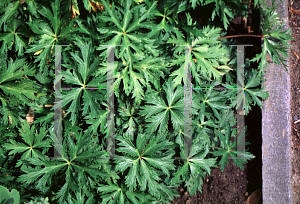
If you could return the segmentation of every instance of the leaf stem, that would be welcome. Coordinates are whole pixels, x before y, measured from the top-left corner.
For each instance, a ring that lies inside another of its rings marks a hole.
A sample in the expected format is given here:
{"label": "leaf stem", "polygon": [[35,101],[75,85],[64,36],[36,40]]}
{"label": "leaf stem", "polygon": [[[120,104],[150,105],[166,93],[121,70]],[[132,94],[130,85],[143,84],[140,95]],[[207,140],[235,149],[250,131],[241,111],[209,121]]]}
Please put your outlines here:
{"label": "leaf stem", "polygon": [[227,38],[242,37],[257,37],[262,38],[265,36],[263,35],[246,34],[241,34],[239,35],[235,35],[225,36],[217,38],[217,40],[224,39],[222,38]]}
{"label": "leaf stem", "polygon": [[213,146],[210,145],[210,147],[218,149],[224,149],[222,148],[221,148]]}

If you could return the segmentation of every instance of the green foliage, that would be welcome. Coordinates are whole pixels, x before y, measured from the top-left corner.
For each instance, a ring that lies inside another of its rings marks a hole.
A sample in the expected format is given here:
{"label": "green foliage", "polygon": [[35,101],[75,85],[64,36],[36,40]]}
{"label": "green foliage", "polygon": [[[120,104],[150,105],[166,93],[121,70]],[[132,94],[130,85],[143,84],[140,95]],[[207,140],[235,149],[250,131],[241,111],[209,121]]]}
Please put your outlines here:
{"label": "green foliage", "polygon": [[7,52],[8,48],[10,50],[12,50],[12,46],[15,45],[15,51],[18,51],[18,56],[24,55],[23,54],[23,50],[26,45],[26,43],[24,39],[18,34],[21,34],[17,31],[21,31],[21,28],[24,33],[24,27],[21,27],[21,22],[15,19],[14,19],[12,23],[8,25],[7,30],[8,31],[0,35],[0,40],[3,41],[1,52]]}
{"label": "green foliage", "polygon": [[282,29],[285,27],[285,22],[280,21],[280,15],[274,10],[278,6],[273,3],[271,9],[267,9],[266,5],[260,9],[263,15],[263,18],[261,22],[261,26],[263,27],[262,32],[264,40],[263,45],[262,52],[250,61],[260,61],[259,68],[262,72],[264,64],[267,70],[267,64],[266,57],[268,53],[273,62],[283,65],[287,72],[287,68],[285,63],[285,58],[289,58],[287,52],[289,47],[292,47],[287,41],[294,39],[291,35],[291,28],[287,30]]}
{"label": "green foliage", "polygon": [[27,63],[25,58],[14,60],[12,59],[7,63],[5,55],[1,55],[0,74],[0,90],[1,90],[0,94],[1,108],[0,112],[3,117],[3,121],[5,125],[9,123],[9,120],[11,120],[12,125],[15,126],[18,124],[19,110],[18,104],[23,105],[30,102],[30,100],[35,100],[36,98],[35,94],[38,92],[38,86],[35,81],[31,80],[27,77],[22,79],[22,76],[26,75],[30,76],[34,76],[36,70]]}
{"label": "green foliage", "polygon": [[[17,167],[23,164],[22,160],[23,161],[29,158],[41,158],[42,160],[44,154],[48,151],[49,147],[51,147],[50,142],[51,142],[49,138],[45,139],[44,139],[46,135],[45,127],[41,128],[39,133],[37,133],[37,130],[34,134],[35,128],[34,124],[31,128],[30,128],[28,123],[26,121],[19,130],[23,141],[21,142],[17,142],[11,139],[10,138],[10,143],[6,143],[2,146],[7,150],[10,151],[8,155],[14,155],[18,153],[23,153],[20,160],[19,161],[16,166]],[[39,149],[41,148],[43,149],[43,153],[42,153],[37,149]]]}
{"label": "green foliage", "polygon": [[38,67],[42,68],[47,61],[47,57],[51,58],[50,57],[50,53],[55,45],[65,44],[70,37],[72,33],[73,25],[72,21],[69,20],[67,15],[62,16],[60,10],[60,2],[61,1],[57,0],[51,3],[52,10],[43,6],[42,9],[37,11],[43,16],[35,21],[27,22],[27,23],[31,29],[35,34],[35,35],[31,37],[35,39],[32,40],[35,44],[31,46],[32,47],[25,52],[30,53],[34,52],[34,55],[39,55],[34,62],[40,62]]}
{"label": "green foliage", "polygon": [[[77,203],[118,203],[123,204],[138,203],[169,203],[179,194],[174,190],[183,183],[191,195],[202,192],[203,179],[210,174],[212,168],[220,167],[223,172],[229,159],[233,159],[235,165],[241,167],[255,156],[248,151],[236,151],[236,147],[241,145],[242,135],[237,136],[235,110],[242,103],[245,96],[244,108],[246,116],[251,110],[251,106],[257,105],[262,107],[262,101],[268,98],[268,92],[262,87],[264,72],[263,65],[267,66],[266,53],[277,63],[284,63],[282,56],[287,56],[288,40],[292,39],[274,11],[276,7],[267,8],[263,1],[255,0],[253,5],[261,10],[262,20],[260,28],[263,34],[263,50],[252,59],[246,58],[244,88],[237,88],[236,49],[227,45],[235,43],[231,38],[220,38],[226,35],[230,21],[239,15],[248,16],[248,5],[241,1],[205,0],[134,0],[113,1],[101,0],[52,0],[48,1],[36,0],[5,0],[0,2],[0,145],[0,177],[1,191],[12,194],[6,189],[17,189],[22,203]],[[114,110],[108,107],[107,75],[108,53],[108,45],[114,45],[114,81],[115,155],[113,159],[107,156],[107,132],[111,124],[107,124],[108,116]],[[192,135],[185,135],[185,83],[187,67],[191,67],[192,99],[191,97]],[[62,91],[61,104],[57,103],[54,94],[54,79],[61,74],[61,86],[73,89]],[[212,6],[209,20],[204,25],[198,22],[199,16],[191,11]],[[55,45],[62,45],[62,72],[55,74]],[[62,126],[62,139],[57,138],[57,127],[54,123],[54,111],[61,107],[65,112],[59,121]],[[185,159],[185,136],[192,139],[191,149]],[[27,123],[26,114],[30,109],[34,109],[35,117],[32,123]],[[251,68],[252,61],[257,61],[260,65],[258,70]],[[54,150],[61,155],[57,158],[53,158]],[[192,60],[189,65],[185,53]],[[228,88],[224,90],[214,90],[223,87]],[[180,18],[183,13],[186,18]]]}
{"label": "green foliage", "polygon": [[0,203],[7,204],[19,204],[20,202],[20,196],[18,191],[14,189],[11,190],[11,192],[6,188],[4,186],[0,186]]}
{"label": "green foliage", "polygon": [[[201,143],[203,144],[196,143],[192,145],[190,155],[189,153],[189,158],[185,160],[183,166],[179,167],[177,171],[172,179],[171,183],[173,184],[180,183],[180,178],[182,178],[182,181],[189,181],[184,185],[187,186],[189,191],[192,195],[196,194],[197,188],[202,193],[201,186],[204,182],[202,181],[205,177],[206,173],[210,174],[210,168],[215,167],[216,167],[215,162],[216,164],[216,158],[212,158],[206,159],[205,158],[209,151],[209,148],[207,143]],[[180,155],[183,159],[184,157],[183,150],[182,152],[181,150]],[[205,152],[199,153],[204,149],[205,147]]]}

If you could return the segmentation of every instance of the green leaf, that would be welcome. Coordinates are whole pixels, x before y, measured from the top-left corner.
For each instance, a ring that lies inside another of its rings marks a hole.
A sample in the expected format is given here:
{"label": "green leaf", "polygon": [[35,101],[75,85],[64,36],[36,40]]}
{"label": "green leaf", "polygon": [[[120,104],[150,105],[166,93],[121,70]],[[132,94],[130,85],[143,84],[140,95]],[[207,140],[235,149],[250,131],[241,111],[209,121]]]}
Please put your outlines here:
{"label": "green leaf", "polygon": [[160,97],[155,96],[147,97],[146,101],[154,105],[150,106],[148,105],[144,107],[140,107],[144,110],[140,111],[141,115],[145,116],[146,120],[150,124],[147,124],[147,131],[151,132],[155,132],[158,126],[160,126],[159,131],[162,132],[167,129],[167,123],[169,119],[169,115],[171,116],[171,120],[173,125],[176,129],[184,125],[182,120],[183,116],[182,111],[183,113],[183,87],[178,86],[175,91],[173,85],[170,80],[163,85],[163,88],[166,94],[167,101]]}
{"label": "green leaf", "polygon": [[45,65],[47,61],[47,56],[50,61],[52,56],[50,56],[53,52],[54,45],[58,45],[65,44],[65,40],[71,40],[71,34],[74,32],[73,27],[73,21],[69,21],[66,17],[66,15],[62,16],[60,10],[61,10],[60,5],[60,0],[54,0],[56,1],[51,3],[52,13],[49,8],[43,6],[38,12],[47,20],[43,21],[39,20],[28,22],[26,22],[29,26],[33,32],[37,34],[37,40],[33,41],[36,43],[33,45],[31,45],[31,49],[27,49],[26,53],[36,52],[39,51],[38,56],[35,61],[36,62],[40,61],[39,65],[40,69]]}
{"label": "green leaf", "polygon": [[[124,172],[129,166],[130,168],[129,173],[124,177],[126,178],[125,183],[129,189],[131,191],[139,185],[143,192],[148,187],[149,191],[151,195],[159,195],[159,197],[165,195],[160,192],[163,187],[158,183],[161,179],[159,177],[158,169],[162,170],[165,174],[169,176],[169,170],[174,168],[172,156],[175,152],[172,150],[165,153],[165,154],[158,157],[161,153],[162,150],[166,150],[171,144],[170,142],[166,141],[166,135],[164,134],[156,136],[150,138],[149,136],[143,134],[139,134],[135,145],[130,141],[119,136],[116,136],[116,140],[120,141],[118,150],[116,151],[125,153],[124,158],[120,158],[120,162],[118,162],[114,170],[118,172]],[[166,195],[170,196],[171,192],[165,191]]]}
{"label": "green leaf", "polygon": [[20,196],[18,191],[14,189],[11,190],[11,192],[6,188],[4,186],[0,186],[0,202],[5,204],[16,203],[20,203]]}
{"label": "green leaf", "polygon": [[4,15],[1,16],[0,21],[0,27],[2,27],[2,24],[6,23],[16,12],[19,5],[19,3],[20,2],[16,1],[15,2],[7,4],[6,7],[0,12],[3,13],[4,11]]}
{"label": "green leaf", "polygon": [[[38,93],[38,85],[33,81],[27,78],[24,79],[20,78],[24,75],[33,76],[35,73],[34,68],[30,68],[25,62],[25,58],[21,59],[18,59],[14,61],[11,58],[7,66],[5,58],[2,64],[1,62],[0,69],[0,101],[3,103],[1,108],[3,112],[4,118],[4,123],[8,125],[8,118],[11,120],[13,125],[15,126],[17,121],[17,111],[15,107],[17,107],[17,103],[23,104],[31,102],[31,100],[35,100],[38,98],[34,95]],[[16,103],[12,102],[16,101]]]}

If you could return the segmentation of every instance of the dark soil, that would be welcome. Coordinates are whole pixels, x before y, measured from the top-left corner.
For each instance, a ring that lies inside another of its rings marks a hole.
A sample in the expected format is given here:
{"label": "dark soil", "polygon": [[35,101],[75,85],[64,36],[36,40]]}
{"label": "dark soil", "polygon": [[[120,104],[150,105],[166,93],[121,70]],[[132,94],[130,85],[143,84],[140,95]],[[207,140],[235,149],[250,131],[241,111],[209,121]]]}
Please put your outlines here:
{"label": "dark soil", "polygon": [[[297,204],[300,204],[300,140],[299,142],[300,136],[300,122],[295,122],[300,119],[300,108],[299,110],[300,102],[300,65],[299,67],[300,59],[300,49],[299,51],[300,41],[299,31],[300,27],[300,15],[290,11],[289,14],[289,24],[292,29],[293,34],[291,36],[295,38],[289,43],[294,47],[291,47],[290,60],[290,67],[291,91],[292,95],[291,98],[291,102],[292,126],[292,152],[293,156],[292,161],[292,175],[293,183],[292,181],[293,191],[293,198]],[[291,0],[289,7],[296,10],[300,10],[300,2],[298,1]]]}
{"label": "dark soil", "polygon": [[[257,189],[262,189],[262,155],[261,147],[262,143],[261,130],[261,111],[260,107],[255,106],[245,118],[245,123],[247,127],[246,140],[252,144],[245,147],[256,157],[244,165],[244,171],[239,167],[234,165],[232,159],[228,159],[230,160],[223,173],[220,168],[212,169],[211,171],[211,175],[205,177],[202,187],[202,194],[198,190],[196,195],[190,196],[183,184],[177,190],[180,195],[181,196],[176,198],[170,203],[175,204],[184,204],[182,203],[199,204],[244,204],[248,196]],[[228,30],[227,35],[250,34],[256,34],[260,36],[259,27],[255,25],[259,25],[260,17],[258,10],[251,8],[249,18],[248,16],[246,27],[242,17],[237,17],[232,21]],[[252,47],[245,47],[245,58],[252,59],[256,53],[261,52],[261,38],[245,37],[235,39],[237,40],[236,44],[252,44]],[[193,19],[199,19],[199,14],[196,16],[191,15]],[[257,67],[257,64],[253,63],[251,65],[252,68]],[[262,203],[261,198],[258,204]],[[198,21],[203,22],[203,18]],[[202,14],[204,12],[197,12]],[[300,125],[299,127],[299,134],[300,132]]]}
{"label": "dark soil", "polygon": [[198,190],[196,195],[190,196],[189,193],[184,190],[184,185],[178,189],[181,196],[174,199],[173,204],[181,204],[185,203],[190,204],[211,204],[222,203],[226,204],[237,203],[243,203],[245,200],[245,195],[249,194],[246,193],[247,189],[247,169],[243,170],[239,167],[234,165],[232,159],[229,159],[228,165],[222,173],[220,168],[211,170],[211,176],[206,176],[206,177],[202,186],[202,195]]}

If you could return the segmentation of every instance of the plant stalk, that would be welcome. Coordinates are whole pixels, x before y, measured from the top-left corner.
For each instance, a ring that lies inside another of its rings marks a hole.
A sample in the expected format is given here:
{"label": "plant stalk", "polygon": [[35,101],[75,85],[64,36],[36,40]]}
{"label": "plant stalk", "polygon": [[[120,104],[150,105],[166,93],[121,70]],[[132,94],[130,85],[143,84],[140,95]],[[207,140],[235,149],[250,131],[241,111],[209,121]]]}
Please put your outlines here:
{"label": "plant stalk", "polygon": [[241,34],[239,35],[235,35],[225,36],[217,38],[217,40],[224,39],[222,38],[227,38],[242,37],[257,37],[262,38],[265,36],[263,35],[246,34]]}

